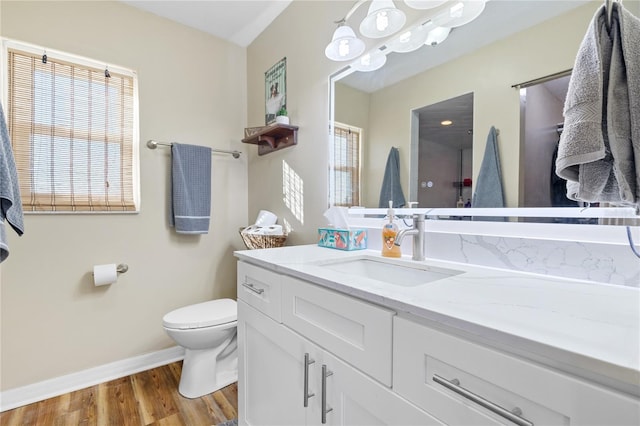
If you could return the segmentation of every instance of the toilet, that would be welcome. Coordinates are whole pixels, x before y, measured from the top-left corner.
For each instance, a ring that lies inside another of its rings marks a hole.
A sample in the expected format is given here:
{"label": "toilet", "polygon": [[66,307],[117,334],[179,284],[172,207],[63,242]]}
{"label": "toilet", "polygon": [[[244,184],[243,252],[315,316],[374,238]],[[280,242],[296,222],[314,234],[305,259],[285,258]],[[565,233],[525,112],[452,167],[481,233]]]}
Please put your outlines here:
{"label": "toilet", "polygon": [[185,348],[185,352],[178,392],[186,398],[196,398],[211,393],[237,381],[237,304],[235,300],[229,299],[217,299],[176,309],[166,314],[163,318],[163,326],[168,335],[179,345]]}

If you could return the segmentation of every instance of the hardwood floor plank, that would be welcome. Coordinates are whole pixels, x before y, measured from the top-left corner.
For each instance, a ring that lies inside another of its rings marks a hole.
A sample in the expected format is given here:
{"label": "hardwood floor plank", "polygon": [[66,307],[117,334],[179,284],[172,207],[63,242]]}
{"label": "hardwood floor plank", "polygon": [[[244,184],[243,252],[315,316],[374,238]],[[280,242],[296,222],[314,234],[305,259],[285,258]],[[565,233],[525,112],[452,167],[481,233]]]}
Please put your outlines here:
{"label": "hardwood floor plank", "polygon": [[233,384],[211,394],[195,399],[183,398],[178,391],[182,362],[177,362],[49,399],[0,413],[0,426],[68,426],[72,425],[93,426],[141,426],[145,425],[164,426],[212,426],[237,417],[237,384]]}

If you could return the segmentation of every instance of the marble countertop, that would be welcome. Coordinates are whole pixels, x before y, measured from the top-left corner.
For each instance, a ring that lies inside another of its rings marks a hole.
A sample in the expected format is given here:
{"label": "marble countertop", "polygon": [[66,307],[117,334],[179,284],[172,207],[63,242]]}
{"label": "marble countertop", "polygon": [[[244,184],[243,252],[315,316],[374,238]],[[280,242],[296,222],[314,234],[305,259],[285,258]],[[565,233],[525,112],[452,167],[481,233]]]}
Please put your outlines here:
{"label": "marble countertop", "polygon": [[400,262],[414,266],[453,269],[462,273],[417,286],[399,286],[360,276],[349,275],[321,266],[325,263],[343,259],[366,257],[374,260],[382,259],[378,251],[366,250],[347,252],[309,245],[260,250],[235,251],[235,255],[240,259],[272,270],[276,272],[300,278],[394,310],[401,315],[408,313],[427,320],[485,343],[555,368],[640,396],[640,289],[553,277],[430,259],[417,263],[404,255]]}

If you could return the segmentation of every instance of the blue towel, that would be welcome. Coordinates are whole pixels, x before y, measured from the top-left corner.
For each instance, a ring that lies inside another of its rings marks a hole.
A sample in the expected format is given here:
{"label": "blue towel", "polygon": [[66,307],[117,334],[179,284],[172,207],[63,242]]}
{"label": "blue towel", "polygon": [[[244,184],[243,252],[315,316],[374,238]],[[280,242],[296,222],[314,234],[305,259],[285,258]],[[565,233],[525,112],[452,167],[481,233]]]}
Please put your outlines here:
{"label": "blue towel", "polygon": [[500,164],[497,143],[497,134],[496,129],[492,126],[488,135],[486,146],[476,185],[472,200],[472,207],[483,208],[487,207],[500,208],[505,206]]}
{"label": "blue towel", "polygon": [[9,223],[18,235],[22,235],[24,232],[23,213],[16,168],[9,135],[2,106],[0,103],[0,263],[8,257],[9,253],[4,225],[5,220]]}
{"label": "blue towel", "polygon": [[389,202],[391,199],[394,208],[400,208],[404,206],[406,202],[401,185],[400,178],[400,170],[399,149],[392,147],[388,156],[380,195],[379,204],[380,209],[389,207]]}
{"label": "blue towel", "polygon": [[172,143],[172,199],[170,215],[170,225],[175,227],[177,233],[190,234],[207,234],[209,228],[211,204],[211,148],[200,146]]}

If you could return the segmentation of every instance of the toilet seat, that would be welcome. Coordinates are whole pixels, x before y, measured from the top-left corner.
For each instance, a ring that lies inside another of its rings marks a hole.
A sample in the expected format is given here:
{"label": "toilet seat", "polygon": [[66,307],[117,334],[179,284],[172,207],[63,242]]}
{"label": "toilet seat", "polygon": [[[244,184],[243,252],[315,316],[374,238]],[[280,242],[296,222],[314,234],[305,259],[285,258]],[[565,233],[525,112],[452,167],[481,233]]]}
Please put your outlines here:
{"label": "toilet seat", "polygon": [[219,325],[237,321],[237,304],[235,300],[231,299],[218,299],[179,308],[168,313],[163,318],[163,326],[167,328],[176,329],[192,329],[201,328]]}

